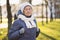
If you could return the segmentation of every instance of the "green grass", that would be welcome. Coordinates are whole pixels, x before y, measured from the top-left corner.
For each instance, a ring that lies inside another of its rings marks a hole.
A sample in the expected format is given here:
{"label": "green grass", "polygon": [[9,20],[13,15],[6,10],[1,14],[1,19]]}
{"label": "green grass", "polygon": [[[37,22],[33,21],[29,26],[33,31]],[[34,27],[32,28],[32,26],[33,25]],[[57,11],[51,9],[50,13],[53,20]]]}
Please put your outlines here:
{"label": "green grass", "polygon": [[43,27],[41,22],[37,22],[38,27],[40,28],[41,32],[38,37],[37,40],[60,40],[60,21],[52,21],[54,22],[49,22],[47,25],[44,21],[44,23]]}
{"label": "green grass", "polygon": [[1,29],[0,30],[0,40],[4,39],[4,38],[7,34],[7,30],[8,32],[7,28],[3,28]]}

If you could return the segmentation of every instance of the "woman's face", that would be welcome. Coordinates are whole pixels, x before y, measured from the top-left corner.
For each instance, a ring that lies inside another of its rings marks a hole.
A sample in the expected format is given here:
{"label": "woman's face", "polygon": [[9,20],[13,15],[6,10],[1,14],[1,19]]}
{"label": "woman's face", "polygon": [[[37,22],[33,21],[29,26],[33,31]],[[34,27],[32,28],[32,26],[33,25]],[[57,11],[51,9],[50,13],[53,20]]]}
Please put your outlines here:
{"label": "woman's face", "polygon": [[32,8],[30,6],[26,6],[23,11],[24,15],[29,16],[33,15],[32,14]]}

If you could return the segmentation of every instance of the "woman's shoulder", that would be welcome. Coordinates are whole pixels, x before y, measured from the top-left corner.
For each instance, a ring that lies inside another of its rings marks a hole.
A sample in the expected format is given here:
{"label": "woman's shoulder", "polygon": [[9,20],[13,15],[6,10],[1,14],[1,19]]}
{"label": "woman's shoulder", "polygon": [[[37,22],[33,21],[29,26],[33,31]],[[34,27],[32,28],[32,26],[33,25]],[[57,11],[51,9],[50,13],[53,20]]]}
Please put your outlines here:
{"label": "woman's shoulder", "polygon": [[17,20],[14,20],[14,22],[19,22],[19,19],[15,19]]}
{"label": "woman's shoulder", "polygon": [[20,19],[17,19],[13,22],[16,23],[22,23],[24,21]]}

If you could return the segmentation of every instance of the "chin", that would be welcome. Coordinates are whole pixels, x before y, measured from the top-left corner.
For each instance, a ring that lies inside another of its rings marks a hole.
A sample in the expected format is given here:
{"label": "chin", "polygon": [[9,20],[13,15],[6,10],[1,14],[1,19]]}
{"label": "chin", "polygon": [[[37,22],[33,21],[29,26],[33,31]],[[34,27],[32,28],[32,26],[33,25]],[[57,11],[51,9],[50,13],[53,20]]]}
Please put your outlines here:
{"label": "chin", "polygon": [[29,14],[27,15],[25,16],[32,16]]}
{"label": "chin", "polygon": [[27,15],[30,16],[32,15]]}

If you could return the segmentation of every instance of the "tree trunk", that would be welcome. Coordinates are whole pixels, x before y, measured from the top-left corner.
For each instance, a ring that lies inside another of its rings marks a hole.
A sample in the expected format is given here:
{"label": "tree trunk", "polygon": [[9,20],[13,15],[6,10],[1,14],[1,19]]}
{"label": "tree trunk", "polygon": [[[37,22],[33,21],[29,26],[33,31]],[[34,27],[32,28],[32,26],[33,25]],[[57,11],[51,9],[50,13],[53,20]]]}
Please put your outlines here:
{"label": "tree trunk", "polygon": [[56,1],[54,2],[55,12],[55,21],[56,19]]}
{"label": "tree trunk", "polygon": [[42,25],[44,25],[43,22],[43,17],[44,19],[43,14],[43,6],[44,4],[42,2]]}
{"label": "tree trunk", "polygon": [[33,0],[29,0],[30,5],[32,1]]}
{"label": "tree trunk", "polygon": [[[11,7],[9,3],[9,0],[7,0],[7,12],[8,24],[8,33],[11,26],[12,22],[12,16],[11,11]],[[1,40],[9,40],[8,35],[7,35]]]}
{"label": "tree trunk", "polygon": [[52,9],[52,2],[50,2],[51,5],[50,10],[51,14],[50,15],[50,22],[54,21],[53,20],[53,16]]}
{"label": "tree trunk", "polygon": [[47,8],[48,2],[49,1],[45,0],[46,4],[46,22],[48,25],[48,15]]}
{"label": "tree trunk", "polygon": [[7,12],[8,24],[8,32],[10,28],[12,23],[12,16],[11,11],[11,7],[9,3],[9,0],[7,0]]}
{"label": "tree trunk", "polygon": [[2,9],[0,5],[0,23],[2,23]]}

